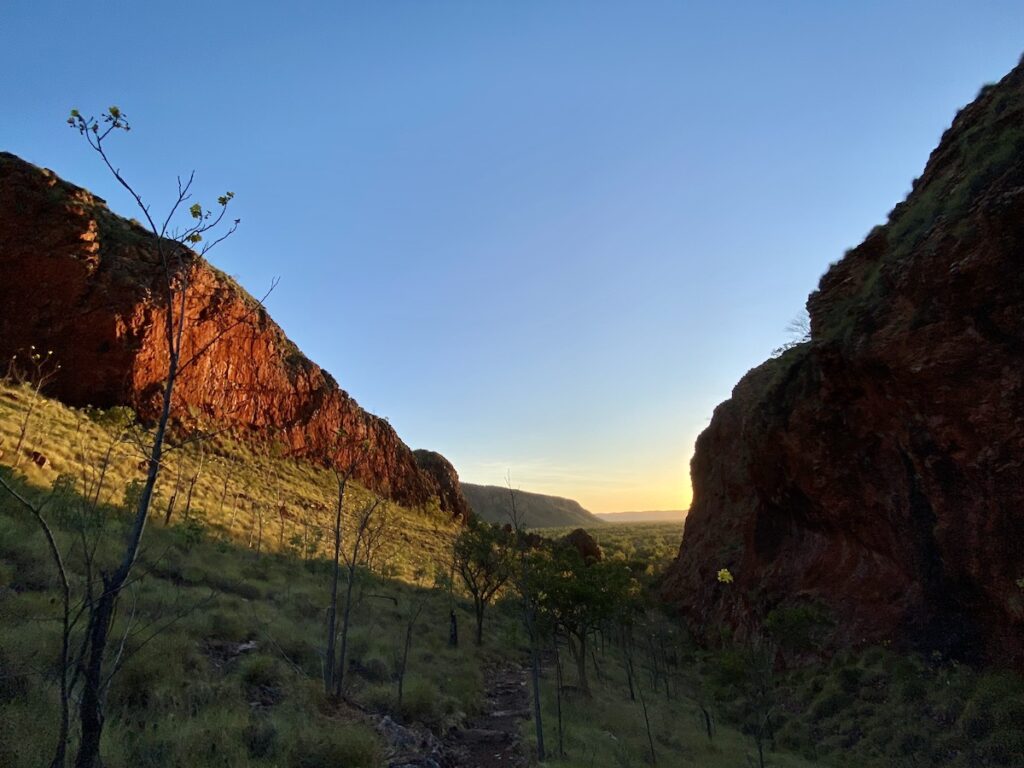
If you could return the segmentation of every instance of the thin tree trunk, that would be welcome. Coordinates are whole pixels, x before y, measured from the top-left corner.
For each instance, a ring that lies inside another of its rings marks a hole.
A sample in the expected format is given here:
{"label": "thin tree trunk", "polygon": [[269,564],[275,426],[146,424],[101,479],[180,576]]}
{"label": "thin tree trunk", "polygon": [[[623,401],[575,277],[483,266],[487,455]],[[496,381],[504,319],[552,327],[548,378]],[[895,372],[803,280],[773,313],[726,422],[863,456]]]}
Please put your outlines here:
{"label": "thin tree trunk", "polygon": [[582,694],[586,696],[590,696],[590,690],[586,667],[587,657],[587,634],[584,630],[577,638],[575,658],[577,665],[578,683]]}
{"label": "thin tree trunk", "polygon": [[636,699],[633,678],[633,667],[628,655],[630,651],[624,638],[622,650],[624,664],[626,673],[631,703],[636,701]]}
{"label": "thin tree trunk", "polygon": [[600,683],[604,681],[603,674],[596,655],[596,650],[591,644],[591,650],[590,652],[592,664],[598,679]]}
{"label": "thin tree trunk", "polygon": [[184,521],[188,522],[190,514],[194,490],[199,478],[203,471],[205,459],[205,452],[202,448],[202,444],[200,441],[199,448],[199,462],[195,472],[190,479],[188,488],[184,513]]}
{"label": "thin tree trunk", "polygon": [[546,755],[544,743],[540,689],[540,657],[536,633],[535,620],[532,607],[527,606],[526,611],[527,626],[531,644],[531,678],[533,693],[533,700],[537,753],[538,762],[544,762]]}
{"label": "thin tree trunk", "polygon": [[338,497],[334,529],[333,565],[330,602],[328,608],[327,645],[325,663],[324,685],[326,694],[330,696],[334,689],[336,628],[338,588],[340,573],[340,554],[342,527],[342,517],[344,493],[346,481],[338,477]]}
{"label": "thin tree trunk", "polygon": [[455,610],[454,587],[454,583],[456,570],[454,553],[451,558],[449,573],[448,589],[449,609],[449,646],[454,647],[458,647],[458,628],[457,615]]}
{"label": "thin tree trunk", "polygon": [[[221,497],[220,496],[217,518],[219,522],[222,519],[223,509],[228,491],[228,487],[230,478],[230,474],[225,467],[225,474]],[[232,518],[232,524],[233,522],[233,516]]]}
{"label": "thin tree trunk", "polygon": [[646,731],[648,739],[650,752],[651,764],[656,766],[656,755],[655,750],[646,703],[642,688],[639,684],[639,680],[637,680],[637,690],[640,700],[644,717]]}
{"label": "thin tree trunk", "polygon": [[354,584],[355,566],[353,557],[353,564],[348,567],[348,582],[346,586],[346,594],[341,633],[341,647],[339,659],[339,665],[336,676],[336,689],[335,694],[338,698],[342,698],[346,668],[347,648],[352,602],[352,592]]}
{"label": "thin tree trunk", "polygon": [[449,646],[454,647],[458,647],[458,628],[457,615],[454,609],[450,609],[449,626]]}
{"label": "thin tree trunk", "polygon": [[261,551],[263,532],[263,522],[264,515],[262,507],[258,507],[259,512],[257,517],[258,523],[258,532],[256,550],[256,555],[257,559],[260,557]]}
{"label": "thin tree trunk", "polygon": [[702,704],[699,705],[703,716],[706,731],[709,741],[713,741],[713,721],[710,712],[707,707]]}
{"label": "thin tree trunk", "polygon": [[170,523],[180,488],[182,476],[184,468],[184,456],[180,457],[174,488],[168,503],[164,522],[167,527]]}
{"label": "thin tree trunk", "polygon": [[234,522],[237,516],[239,503],[239,494],[235,493],[233,496],[233,501],[231,515],[228,525],[228,531],[229,535],[233,533]]}
{"label": "thin tree trunk", "polygon": [[476,636],[475,641],[477,646],[482,646],[482,631],[486,604],[479,598],[475,600],[476,616]]}
{"label": "thin tree trunk", "polygon": [[[89,653],[84,672],[83,687],[79,711],[81,738],[75,765],[79,768],[94,768],[97,762],[104,723],[103,710],[103,668],[106,652],[106,646],[116,601],[135,564],[145,528],[162,458],[164,440],[169,419],[173,389],[177,377],[178,355],[172,345],[167,382],[164,387],[162,409],[150,455],[146,482],[143,487],[136,515],[121,563],[110,577],[103,576],[104,591],[90,610],[90,619],[88,631]],[[178,326],[178,345],[179,349],[182,327]]]}
{"label": "thin tree trunk", "polygon": [[553,634],[553,647],[556,671],[556,701],[558,732],[558,739],[559,757],[565,757],[562,709],[562,696],[563,680],[557,630]]}
{"label": "thin tree trunk", "polygon": [[408,660],[411,648],[414,628],[417,620],[422,609],[422,602],[410,616],[407,623],[405,640],[398,680],[398,699],[397,701],[399,712],[401,709],[403,698],[404,680],[407,668]]}

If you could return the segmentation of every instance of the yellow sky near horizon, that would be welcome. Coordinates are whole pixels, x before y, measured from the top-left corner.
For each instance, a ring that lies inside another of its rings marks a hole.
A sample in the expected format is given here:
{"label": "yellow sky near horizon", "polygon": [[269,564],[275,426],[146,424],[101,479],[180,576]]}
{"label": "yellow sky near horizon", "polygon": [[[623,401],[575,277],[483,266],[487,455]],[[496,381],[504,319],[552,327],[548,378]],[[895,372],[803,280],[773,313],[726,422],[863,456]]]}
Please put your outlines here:
{"label": "yellow sky near horizon", "polygon": [[654,465],[639,467],[623,467],[617,470],[599,471],[584,467],[565,467],[542,461],[526,462],[496,462],[458,467],[461,481],[477,484],[505,486],[507,477],[511,478],[512,487],[519,490],[574,499],[593,514],[634,511],[687,510],[693,500],[689,469],[689,457],[674,456]]}

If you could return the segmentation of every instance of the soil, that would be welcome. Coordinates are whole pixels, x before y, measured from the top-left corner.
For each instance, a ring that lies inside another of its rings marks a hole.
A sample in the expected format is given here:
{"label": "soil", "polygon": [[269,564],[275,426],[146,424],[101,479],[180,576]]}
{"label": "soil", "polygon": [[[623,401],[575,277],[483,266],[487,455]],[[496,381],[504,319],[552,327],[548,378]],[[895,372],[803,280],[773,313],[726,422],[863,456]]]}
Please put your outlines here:
{"label": "soil", "polygon": [[527,766],[530,762],[528,751],[521,743],[521,721],[530,719],[528,679],[524,668],[513,665],[492,668],[486,676],[485,714],[469,719],[464,728],[451,731],[444,739],[445,745],[451,756],[453,768],[492,768],[496,766]]}

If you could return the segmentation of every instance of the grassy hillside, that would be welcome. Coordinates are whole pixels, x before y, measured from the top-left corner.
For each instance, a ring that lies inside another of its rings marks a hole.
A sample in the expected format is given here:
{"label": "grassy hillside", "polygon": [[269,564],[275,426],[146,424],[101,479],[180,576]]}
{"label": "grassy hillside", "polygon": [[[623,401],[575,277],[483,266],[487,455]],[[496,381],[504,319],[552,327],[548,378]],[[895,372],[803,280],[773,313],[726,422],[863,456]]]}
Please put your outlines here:
{"label": "grassy hillside", "polygon": [[[486,672],[500,663],[525,664],[527,645],[517,602],[504,594],[489,616],[482,648],[464,640],[456,649],[447,645],[449,598],[445,583],[446,550],[456,530],[437,511],[393,508],[385,539],[371,566],[357,570],[350,651],[348,702],[331,702],[322,693],[323,627],[330,569],[322,537],[334,479],[318,468],[262,453],[222,435],[208,442],[186,519],[183,497],[201,457],[194,446],[170,453],[134,583],[125,595],[126,661],[110,690],[103,748],[104,764],[113,768],[145,766],[385,766],[390,745],[373,726],[384,713],[425,733],[427,729],[441,737],[487,707]],[[0,391],[1,472],[23,495],[45,505],[61,550],[66,553],[73,588],[84,581],[82,560],[75,556],[84,526],[100,533],[96,562],[113,557],[125,528],[126,504],[141,473],[135,439],[119,440],[126,413],[75,410],[6,385]],[[36,766],[51,750],[57,725],[58,582],[41,533],[25,510],[6,493],[0,493],[0,766]],[[595,700],[563,701],[568,757],[555,765],[615,766],[642,752],[646,736],[635,705],[615,728],[616,751],[596,756],[587,739],[597,701],[607,714],[595,722],[609,728],[622,694],[612,676],[594,683]],[[724,768],[742,760],[749,746],[741,734],[726,727],[718,743],[705,747],[696,728],[676,728],[692,705],[680,700],[649,705],[667,741]],[[397,700],[397,670],[411,615],[417,617],[401,707]],[[466,637],[473,622],[469,603],[457,589],[455,608]],[[73,512],[95,495],[98,513],[87,520]],[[179,473],[183,478],[169,524],[163,522]],[[356,486],[345,501],[356,509],[369,495]],[[29,407],[33,410],[21,451],[14,450]],[[596,658],[608,669],[617,662],[603,647]],[[550,659],[545,657],[545,691],[554,685]],[[41,468],[27,458],[33,450],[47,458]],[[110,454],[102,483],[96,471]]]}
{"label": "grassy hillside", "polygon": [[[531,528],[561,527],[587,527],[599,525],[603,522],[574,500],[531,492],[515,490],[516,505],[521,525]],[[510,501],[509,489],[501,486],[491,486],[462,483],[463,492],[473,511],[485,521],[501,524],[509,523]]]}
{"label": "grassy hillside", "polygon": [[[284,458],[283,446],[260,447],[210,428],[210,437],[199,441],[182,440],[168,451],[155,493],[152,516],[156,523],[164,522],[171,507],[170,524],[181,522],[188,506],[189,519],[216,536],[266,551],[310,559],[327,553],[328,535],[338,494],[333,473],[303,460]],[[34,395],[31,390],[0,384],[0,464],[16,467],[30,485],[40,488],[71,484],[80,490],[97,482],[99,467],[106,465],[102,486],[95,489],[101,504],[120,509],[145,477],[144,452],[139,448],[145,437],[139,427],[124,428],[133,415],[124,408],[105,411],[70,408],[57,401]],[[397,539],[382,556],[388,574],[408,579],[417,569],[431,569],[457,529],[435,503],[420,509],[408,509],[390,503],[387,510],[394,522]],[[357,483],[349,483],[346,503],[355,510],[367,502],[372,495]],[[27,411],[32,410],[19,459],[14,454]],[[32,450],[41,453],[47,461],[38,467],[26,454]],[[189,488],[195,476],[189,504]]]}
{"label": "grassy hillside", "polygon": [[[163,521],[181,462],[189,479],[199,459],[194,447],[171,453],[134,582],[121,601],[126,660],[110,691],[102,756],[108,768],[175,766],[377,767],[387,765],[394,751],[375,726],[382,714],[447,743],[476,715],[490,710],[489,673],[497,667],[527,664],[528,648],[519,601],[506,591],[488,615],[482,648],[468,642],[473,613],[460,588],[453,593],[464,641],[456,648],[448,646],[447,550],[456,530],[434,510],[394,509],[377,557],[356,572],[347,702],[327,700],[320,683],[330,565],[315,531],[323,527],[333,485],[327,472],[257,452],[222,435],[209,445],[186,520],[181,488],[168,526]],[[1013,674],[981,673],[942,659],[907,657],[882,648],[778,670],[771,682],[774,732],[766,763],[777,768],[817,766],[1011,766],[1024,749],[1019,723],[1024,715],[1024,686]],[[552,765],[568,768],[614,768],[647,764],[652,742],[658,765],[724,768],[755,764],[754,742],[744,728],[747,704],[742,657],[729,646],[714,652],[693,647],[682,628],[652,604],[634,625],[636,673],[631,697],[625,658],[612,626],[594,635],[590,698],[580,694],[563,646],[562,728],[565,756],[558,756],[558,674],[550,648],[541,658],[544,729]],[[124,529],[125,505],[139,472],[133,441],[115,442],[123,414],[78,411],[44,399],[38,403],[21,453],[45,453],[45,467],[17,457],[14,448],[31,396],[24,389],[0,388],[1,474],[25,495],[46,506],[75,588],[84,580],[79,545],[84,530],[101,533],[97,563],[113,555]],[[0,766],[37,767],[51,751],[57,724],[58,581],[34,520],[8,495],[0,492]],[[591,526],[608,559],[630,561],[642,585],[654,584],[679,543],[676,523]],[[401,707],[396,696],[399,663],[406,636],[412,639]],[[96,514],[86,518],[73,513],[86,493],[101,499]],[[533,723],[521,720],[524,750],[532,749]],[[108,450],[112,458],[102,484],[96,472]],[[355,509],[368,495],[356,487],[348,500]],[[703,711],[712,715],[713,733],[708,737]],[[569,530],[545,529],[554,537]]]}

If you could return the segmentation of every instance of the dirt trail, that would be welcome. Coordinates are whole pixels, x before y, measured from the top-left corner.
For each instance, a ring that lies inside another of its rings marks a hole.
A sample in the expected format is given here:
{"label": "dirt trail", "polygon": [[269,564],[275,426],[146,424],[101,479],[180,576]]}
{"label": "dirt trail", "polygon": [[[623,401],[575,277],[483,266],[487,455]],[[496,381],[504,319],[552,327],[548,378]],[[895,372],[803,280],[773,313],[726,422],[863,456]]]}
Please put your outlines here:
{"label": "dirt trail", "polygon": [[497,766],[513,766],[517,768],[530,764],[527,751],[521,744],[520,732],[522,721],[530,718],[528,687],[526,670],[514,665],[492,667],[487,671],[485,680],[486,692],[483,714],[468,720],[464,728],[452,731],[444,740],[452,759],[453,768],[493,768]]}

